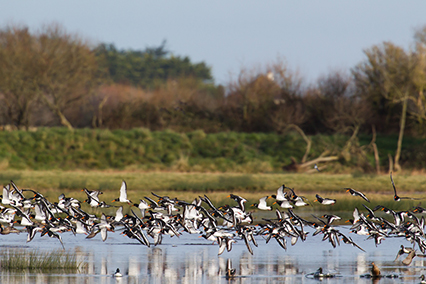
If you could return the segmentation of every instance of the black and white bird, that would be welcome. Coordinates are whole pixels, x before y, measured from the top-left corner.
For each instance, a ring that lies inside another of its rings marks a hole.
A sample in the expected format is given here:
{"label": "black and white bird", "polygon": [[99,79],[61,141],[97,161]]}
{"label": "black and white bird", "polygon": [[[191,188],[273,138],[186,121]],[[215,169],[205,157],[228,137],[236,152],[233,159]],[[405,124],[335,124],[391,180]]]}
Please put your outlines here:
{"label": "black and white bird", "polygon": [[320,172],[318,165],[315,163],[314,168],[316,170],[319,172]]}
{"label": "black and white bird", "polygon": [[364,193],[361,192],[351,188],[343,188],[347,190],[345,191],[348,192],[352,195],[354,196],[358,196],[362,198],[368,202],[370,202],[368,198],[366,197]]}
{"label": "black and white bird", "polygon": [[125,181],[123,179],[120,189],[120,194],[119,198],[113,200],[112,202],[121,202],[130,204],[132,203],[131,201],[127,199],[127,185]]}
{"label": "black and white bird", "polygon": [[395,184],[392,176],[392,172],[390,172],[390,177],[391,181],[394,191],[394,199],[395,201],[399,201],[403,199],[416,200],[421,200],[417,198],[405,197],[401,197],[397,195],[397,192]]}
{"label": "black and white bird", "polygon": [[113,275],[113,277],[118,278],[118,277],[122,277],[123,275],[121,273],[119,268],[118,267]]}
{"label": "black and white bird", "polygon": [[325,205],[332,205],[336,203],[336,199],[324,198],[323,199],[320,195],[316,194],[316,198],[318,198],[313,202],[317,201],[322,204]]}
{"label": "black and white bird", "polygon": [[330,225],[331,225],[332,222],[338,220],[339,220],[342,218],[336,215],[330,214],[323,214],[325,215],[321,216],[321,218],[325,218],[327,219],[327,223],[325,224]]}
{"label": "black and white bird", "polygon": [[272,210],[271,206],[268,206],[266,200],[270,198],[270,196],[266,196],[264,197],[263,197],[259,199],[259,203],[255,203],[251,205],[255,207],[256,207],[261,210]]}

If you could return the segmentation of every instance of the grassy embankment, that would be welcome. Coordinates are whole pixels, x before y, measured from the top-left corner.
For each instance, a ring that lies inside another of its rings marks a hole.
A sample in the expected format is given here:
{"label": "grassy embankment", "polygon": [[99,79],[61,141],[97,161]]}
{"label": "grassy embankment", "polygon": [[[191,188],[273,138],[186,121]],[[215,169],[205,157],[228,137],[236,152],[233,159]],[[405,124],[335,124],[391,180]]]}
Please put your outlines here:
{"label": "grassy embankment", "polygon": [[[206,134],[201,130],[188,133],[178,133],[170,131],[151,131],[143,128],[128,130],[109,130],[77,129],[73,132],[63,128],[41,128],[33,132],[20,131],[0,131],[0,169],[24,169],[45,170],[60,169],[64,170],[89,169],[103,170],[108,169],[149,171],[208,172],[271,173],[281,172],[284,165],[290,164],[292,156],[299,162],[305,152],[306,142],[297,134],[280,135],[273,133],[237,133],[233,132],[212,134]],[[426,167],[426,140],[405,137],[400,161],[405,169],[422,168]],[[365,149],[366,161],[361,162],[354,153],[349,160],[342,159],[332,163],[328,163],[325,171],[335,173],[349,173],[357,171],[374,171],[374,159],[372,150]],[[339,154],[349,137],[338,135],[317,135],[312,137],[312,147],[308,160],[317,157],[326,150],[332,155]],[[381,167],[388,167],[388,154],[394,155],[397,142],[397,136],[378,136],[376,142],[379,152]],[[360,145],[370,144],[371,137],[363,136],[359,140]]]}
{"label": "grassy embankment", "polygon": [[[61,192],[84,201],[86,195],[80,190],[84,187],[105,191],[101,199],[109,202],[117,196],[122,178],[127,181],[129,188],[129,198],[135,202],[146,196],[151,196],[150,191],[189,201],[199,195],[206,194],[217,204],[232,203],[226,196],[231,192],[244,196],[252,203],[262,196],[275,194],[278,187],[284,183],[312,201],[316,193],[338,199],[338,204],[326,210],[341,210],[361,206],[362,200],[344,192],[343,187],[353,187],[366,193],[372,200],[371,208],[377,202],[396,210],[414,205],[414,200],[396,203],[392,200],[393,192],[388,175],[369,175],[361,174],[356,160],[347,162],[343,159],[330,164],[324,172],[311,174],[283,174],[280,167],[290,163],[290,156],[300,160],[304,153],[305,142],[297,135],[229,133],[207,134],[201,131],[181,134],[170,131],[152,132],[146,129],[120,130],[115,131],[83,129],[72,132],[61,128],[41,128],[34,132],[17,131],[0,133],[0,184],[7,184],[12,178],[19,187],[39,190],[49,198],[57,198]],[[426,178],[421,175],[412,175],[408,172],[394,175],[400,196],[408,195],[425,196]],[[415,167],[420,168],[426,160],[423,156],[424,140],[405,138],[403,148],[403,168]],[[312,136],[313,146],[309,157],[314,158],[327,149],[331,150],[343,147],[347,136]],[[376,142],[381,156],[381,166],[385,167],[388,161],[387,154],[393,154],[397,137],[379,137]],[[363,136],[360,140],[361,145],[369,144],[371,138]],[[367,152],[370,163],[374,164],[373,154]],[[319,207],[316,205],[303,210]]]}

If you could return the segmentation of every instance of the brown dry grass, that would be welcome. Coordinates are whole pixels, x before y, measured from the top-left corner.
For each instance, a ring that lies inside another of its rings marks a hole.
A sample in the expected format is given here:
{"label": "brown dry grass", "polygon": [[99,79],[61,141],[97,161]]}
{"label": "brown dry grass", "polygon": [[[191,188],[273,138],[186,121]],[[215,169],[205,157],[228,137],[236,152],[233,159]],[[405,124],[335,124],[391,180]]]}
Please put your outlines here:
{"label": "brown dry grass", "polygon": [[[53,201],[62,193],[69,197],[73,197],[83,201],[87,197],[81,190],[84,186],[90,190],[100,190],[105,193],[99,197],[110,205],[112,200],[119,196],[119,190],[122,179],[128,183],[128,198],[137,203],[146,196],[153,197],[151,192],[188,201],[205,194],[216,204],[233,204],[233,201],[226,197],[231,193],[243,196],[247,199],[249,204],[256,202],[260,198],[266,195],[276,194],[276,190],[280,185],[284,184],[295,189],[296,193],[304,196],[312,202],[317,193],[324,197],[336,198],[339,202],[335,206],[326,210],[343,210],[357,206],[362,207],[362,203],[368,204],[360,198],[349,195],[343,188],[352,187],[365,193],[373,201],[368,205],[372,208],[379,203],[395,209],[401,208],[408,209],[422,201],[404,201],[397,203],[393,201],[393,189],[388,175],[351,175],[347,174],[333,175],[319,173],[313,174],[250,174],[228,173],[187,173],[163,172],[111,171],[7,171],[0,173],[0,181],[3,185],[12,180],[21,188],[29,188],[39,191]],[[394,174],[394,179],[400,196],[410,196],[420,198],[426,197],[426,175],[417,174]],[[316,202],[312,208],[321,208]]]}

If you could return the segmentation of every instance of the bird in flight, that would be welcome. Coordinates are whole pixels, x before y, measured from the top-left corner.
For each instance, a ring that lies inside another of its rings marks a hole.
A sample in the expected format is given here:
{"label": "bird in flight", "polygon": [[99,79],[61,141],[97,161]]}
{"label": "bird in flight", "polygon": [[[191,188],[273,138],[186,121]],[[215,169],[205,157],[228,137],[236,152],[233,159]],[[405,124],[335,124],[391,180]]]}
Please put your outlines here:
{"label": "bird in flight", "polygon": [[368,198],[365,195],[365,194],[359,191],[355,190],[351,188],[344,188],[348,193],[349,191],[351,195],[355,196],[359,196],[368,202],[370,202]]}
{"label": "bird in flight", "polygon": [[394,200],[396,201],[400,201],[402,199],[416,200],[420,200],[421,199],[409,197],[401,197],[397,195],[397,193],[394,181],[392,177],[392,172],[390,172],[390,177],[391,181],[394,191]]}
{"label": "bird in flight", "polygon": [[320,171],[317,164],[315,162],[314,169],[316,169],[319,173]]}
{"label": "bird in flight", "polygon": [[318,201],[320,203],[324,205],[332,205],[336,203],[336,199],[324,198],[323,198],[317,194],[316,193],[316,198],[318,199],[314,200],[314,202]]}

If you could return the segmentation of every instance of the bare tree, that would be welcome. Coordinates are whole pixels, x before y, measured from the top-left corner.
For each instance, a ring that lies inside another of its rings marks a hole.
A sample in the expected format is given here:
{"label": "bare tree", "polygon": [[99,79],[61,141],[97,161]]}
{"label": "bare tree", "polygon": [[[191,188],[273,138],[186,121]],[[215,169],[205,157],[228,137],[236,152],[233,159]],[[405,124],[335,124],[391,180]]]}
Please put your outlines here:
{"label": "bare tree", "polygon": [[37,36],[37,41],[40,47],[40,56],[42,60],[41,73],[42,71],[42,79],[40,82],[40,92],[43,102],[47,105],[49,109],[59,117],[61,124],[71,129],[74,129],[64,114],[64,111],[90,94],[100,83],[97,76],[98,67],[94,52],[91,50],[90,46],[76,35],[69,34],[59,25],[53,24],[43,29]]}
{"label": "bare tree", "polygon": [[98,68],[95,55],[88,44],[75,35],[67,33],[59,25],[53,24],[46,27],[36,34],[30,34],[28,28],[12,26],[0,31],[0,92],[3,96],[4,107],[8,118],[9,116],[17,126],[29,127],[31,110],[38,98],[60,119],[62,125],[72,129],[72,125],[64,115],[64,111],[88,95],[99,85]]}
{"label": "bare tree", "polygon": [[4,119],[5,123],[10,123],[20,127],[28,128],[31,122],[31,110],[36,101],[39,87],[37,82],[40,80],[39,68],[40,64],[39,57],[33,55],[37,50],[34,37],[29,32],[27,27],[8,27],[0,31],[0,96]]}
{"label": "bare tree", "polygon": [[369,104],[360,96],[355,91],[354,86],[350,76],[342,72],[336,71],[318,80],[318,88],[320,95],[323,99],[323,108],[324,112],[322,115],[326,126],[338,133],[347,134],[351,135],[342,150],[343,157],[348,161],[352,158],[350,152],[352,146],[358,147],[358,139],[357,137],[360,129],[371,116],[371,110]]}

